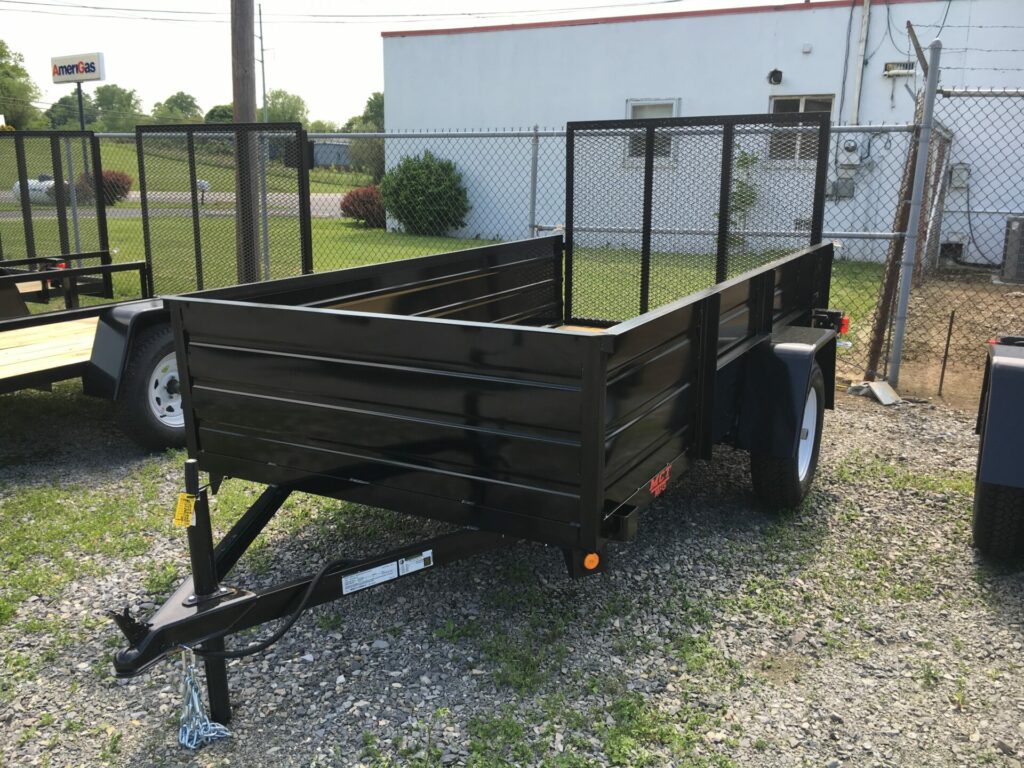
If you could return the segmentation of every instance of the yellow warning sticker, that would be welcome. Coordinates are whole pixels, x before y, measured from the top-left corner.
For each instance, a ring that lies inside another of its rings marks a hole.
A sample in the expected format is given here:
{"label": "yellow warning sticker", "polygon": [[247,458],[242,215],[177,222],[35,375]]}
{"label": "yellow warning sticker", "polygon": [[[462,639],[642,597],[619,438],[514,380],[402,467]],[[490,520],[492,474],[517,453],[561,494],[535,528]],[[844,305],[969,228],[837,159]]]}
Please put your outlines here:
{"label": "yellow warning sticker", "polygon": [[180,493],[178,497],[174,518],[174,527],[186,527],[192,524],[196,499],[196,496],[188,493]]}

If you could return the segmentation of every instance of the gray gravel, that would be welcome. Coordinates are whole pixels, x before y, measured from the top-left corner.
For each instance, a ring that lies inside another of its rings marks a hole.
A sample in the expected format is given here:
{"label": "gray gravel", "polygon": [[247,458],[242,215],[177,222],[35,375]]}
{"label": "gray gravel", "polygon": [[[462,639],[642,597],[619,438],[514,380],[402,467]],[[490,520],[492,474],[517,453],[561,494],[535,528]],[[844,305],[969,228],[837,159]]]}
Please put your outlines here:
{"label": "gray gravel", "polygon": [[[860,398],[840,395],[836,411],[826,415],[822,460],[813,497],[801,512],[776,521],[755,510],[745,455],[722,449],[713,463],[698,466],[642,516],[638,539],[614,546],[609,573],[575,582],[566,577],[559,553],[526,544],[360,594],[309,613],[272,650],[229,666],[235,710],[232,738],[191,754],[176,745],[179,671],[168,661],[130,682],[111,678],[109,658],[120,639],[101,611],[129,604],[145,612],[164,599],[143,588],[143,574],[157,562],[185,572],[186,552],[181,532],[158,531],[144,555],[112,560],[100,555],[55,599],[29,599],[0,631],[0,649],[48,660],[13,681],[13,692],[0,702],[0,765],[233,765],[237,766],[416,765],[1020,766],[1024,761],[1024,575],[983,565],[970,547],[970,487],[977,447],[972,415],[912,402],[885,409]],[[11,514],[10,499],[26,487],[60,480],[119,492],[148,460],[107,427],[105,406],[69,398],[87,417],[78,421],[44,415],[31,440],[10,442],[0,478],[0,514]],[[250,587],[313,568],[323,559],[434,533],[440,528],[428,522],[306,498],[266,532],[271,544],[243,560],[231,581]],[[159,494],[169,513],[179,480],[180,453],[159,460]],[[24,632],[31,618],[58,620],[67,635]],[[102,450],[89,448],[99,429]],[[241,503],[241,492],[217,504]]]}

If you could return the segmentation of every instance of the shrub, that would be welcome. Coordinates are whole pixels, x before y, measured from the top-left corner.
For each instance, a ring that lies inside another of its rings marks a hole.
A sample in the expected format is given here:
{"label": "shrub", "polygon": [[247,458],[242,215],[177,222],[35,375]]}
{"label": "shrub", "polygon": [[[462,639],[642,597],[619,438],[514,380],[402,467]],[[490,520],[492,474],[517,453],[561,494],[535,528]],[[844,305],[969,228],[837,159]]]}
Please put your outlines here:
{"label": "shrub", "polygon": [[[133,184],[133,178],[125,172],[113,170],[103,171],[104,203],[110,207],[127,198]],[[92,175],[82,173],[76,183],[76,195],[79,202],[89,202],[95,199],[95,190]]]}
{"label": "shrub", "polygon": [[0,131],[9,131],[13,132],[17,129],[12,125],[6,124],[2,124],[4,125],[0,125]]}
{"label": "shrub", "polygon": [[466,215],[470,209],[466,191],[461,175],[452,161],[439,159],[427,150],[420,156],[403,158],[400,163],[385,174],[380,185],[380,192],[386,211],[399,221],[407,233],[422,235],[445,235],[448,231],[464,226]]}
{"label": "shrub", "polygon": [[386,219],[385,208],[382,202],[379,188],[375,186],[368,186],[351,190],[343,198],[340,205],[343,215],[364,223],[367,227],[376,228],[384,228]]}
{"label": "shrub", "polygon": [[125,200],[131,190],[133,183],[132,177],[125,172],[113,170],[103,171],[103,185],[105,201],[106,205],[113,205],[120,201]]}

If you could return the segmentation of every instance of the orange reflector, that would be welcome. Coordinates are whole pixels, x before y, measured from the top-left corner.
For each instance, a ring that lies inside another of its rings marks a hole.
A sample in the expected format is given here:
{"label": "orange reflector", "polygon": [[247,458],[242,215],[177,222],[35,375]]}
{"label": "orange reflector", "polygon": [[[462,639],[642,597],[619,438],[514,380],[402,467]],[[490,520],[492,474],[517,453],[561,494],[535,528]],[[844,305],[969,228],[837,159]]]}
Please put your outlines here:
{"label": "orange reflector", "polygon": [[844,315],[841,319],[839,329],[839,335],[845,335],[849,331],[850,323],[850,319],[848,315]]}
{"label": "orange reflector", "polygon": [[585,555],[583,562],[584,568],[588,570],[593,570],[597,568],[600,563],[600,558],[598,554],[593,552]]}

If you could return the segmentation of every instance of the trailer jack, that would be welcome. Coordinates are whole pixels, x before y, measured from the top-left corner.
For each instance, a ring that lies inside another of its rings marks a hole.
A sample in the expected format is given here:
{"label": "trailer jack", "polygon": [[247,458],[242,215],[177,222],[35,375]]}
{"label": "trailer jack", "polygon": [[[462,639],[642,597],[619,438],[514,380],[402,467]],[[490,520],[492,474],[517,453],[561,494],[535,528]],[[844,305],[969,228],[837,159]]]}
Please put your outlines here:
{"label": "trailer jack", "polygon": [[267,642],[234,650],[225,650],[224,640],[228,636],[277,619],[288,618],[285,631],[305,609],[490,550],[509,546],[520,541],[514,537],[468,528],[356,560],[335,560],[323,567],[319,573],[272,586],[259,592],[220,586],[224,578],[287,499],[290,491],[278,486],[269,486],[217,545],[213,547],[207,489],[199,487],[197,461],[190,459],[185,465],[186,493],[195,500],[188,535],[192,573],[146,622],[132,616],[129,610],[109,613],[128,642],[128,647],[114,654],[114,668],[118,677],[133,677],[182,648],[191,649],[204,659],[212,720],[225,725],[231,718],[225,659],[248,655],[263,649],[283,634],[280,630]]}

